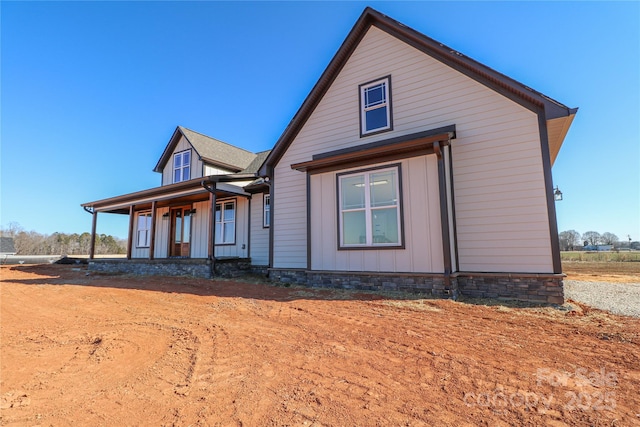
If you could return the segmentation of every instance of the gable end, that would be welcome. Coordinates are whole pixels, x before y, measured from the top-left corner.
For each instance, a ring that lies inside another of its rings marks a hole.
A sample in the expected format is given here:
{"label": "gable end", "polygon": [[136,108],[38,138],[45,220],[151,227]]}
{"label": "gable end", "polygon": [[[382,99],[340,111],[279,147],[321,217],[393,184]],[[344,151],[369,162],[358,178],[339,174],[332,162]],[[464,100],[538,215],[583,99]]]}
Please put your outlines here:
{"label": "gable end", "polygon": [[367,6],[343,43],[275,145],[259,172],[260,176],[271,176],[274,168],[326,93],[370,27],[374,26],[452,68],[534,112],[543,116],[545,120],[572,116],[578,109],[572,109],[440,43]]}

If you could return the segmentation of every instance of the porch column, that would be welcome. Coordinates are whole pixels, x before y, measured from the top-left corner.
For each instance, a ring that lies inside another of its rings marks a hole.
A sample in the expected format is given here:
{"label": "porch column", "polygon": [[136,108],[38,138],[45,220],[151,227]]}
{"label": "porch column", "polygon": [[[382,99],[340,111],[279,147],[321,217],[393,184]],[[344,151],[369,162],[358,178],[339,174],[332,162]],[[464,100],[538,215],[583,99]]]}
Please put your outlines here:
{"label": "porch column", "polygon": [[151,228],[150,233],[149,258],[150,260],[154,260],[155,239],[156,221],[156,202],[155,199],[152,203],[151,212]]}
{"label": "porch column", "polygon": [[129,261],[132,257],[132,244],[133,240],[134,220],[134,205],[131,205],[129,211],[129,215],[130,217],[128,234],[127,251],[127,258]]}
{"label": "porch column", "polygon": [[215,192],[216,188],[216,184],[214,182],[211,189],[207,188],[210,192],[209,198],[211,207],[210,214],[209,234],[208,257],[211,262],[211,268],[212,274],[214,273],[215,261],[215,220],[216,200],[216,196]]}
{"label": "porch column", "polygon": [[97,215],[98,213],[95,209],[92,213],[92,227],[90,245],[89,259],[94,259],[95,253],[95,243],[97,219]]}

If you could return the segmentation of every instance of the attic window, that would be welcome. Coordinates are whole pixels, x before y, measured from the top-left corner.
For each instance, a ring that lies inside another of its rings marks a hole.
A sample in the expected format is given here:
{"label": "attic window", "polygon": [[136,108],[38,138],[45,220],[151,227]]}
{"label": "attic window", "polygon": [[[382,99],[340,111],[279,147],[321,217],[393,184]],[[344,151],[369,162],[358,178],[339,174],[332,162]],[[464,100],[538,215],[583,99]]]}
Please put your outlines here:
{"label": "attic window", "polygon": [[360,114],[361,136],[363,136],[383,131],[392,130],[391,105],[390,80],[391,76],[385,77],[359,86],[360,100]]}
{"label": "attic window", "polygon": [[176,183],[189,180],[190,178],[190,158],[191,150],[184,151],[174,154],[173,173],[173,183]]}

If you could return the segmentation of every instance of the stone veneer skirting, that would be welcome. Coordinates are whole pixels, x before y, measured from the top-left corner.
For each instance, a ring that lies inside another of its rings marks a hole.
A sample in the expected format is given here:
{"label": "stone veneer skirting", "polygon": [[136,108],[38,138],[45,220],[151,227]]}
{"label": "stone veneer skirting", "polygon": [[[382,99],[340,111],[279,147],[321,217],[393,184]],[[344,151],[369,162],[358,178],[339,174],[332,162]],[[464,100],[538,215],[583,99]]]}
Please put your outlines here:
{"label": "stone veneer skirting", "polygon": [[488,273],[459,272],[452,274],[447,282],[444,274],[414,273],[385,273],[326,271],[312,271],[301,269],[268,268],[264,266],[252,266],[250,258],[230,258],[215,260],[215,276],[211,272],[211,262],[207,259],[158,259],[154,260],[142,259],[96,259],[88,261],[90,271],[118,274],[181,276],[204,278],[222,277],[235,278],[250,274],[263,275],[268,274],[270,281],[314,287],[377,291],[397,291],[430,295],[442,298],[456,298],[460,295],[472,297],[498,299],[512,299],[533,302],[560,304],[564,303],[563,282],[564,274]]}
{"label": "stone veneer skirting", "polygon": [[188,276],[202,278],[212,278],[211,272],[210,261],[207,259],[157,259],[153,260],[145,259],[94,259],[88,261],[88,270],[102,273],[115,274],[149,275],[180,276]]}
{"label": "stone veneer skirting", "polygon": [[448,285],[443,274],[339,272],[331,271],[311,271],[303,269],[289,269],[269,268],[269,277],[272,281],[316,287],[363,290],[394,291],[429,294],[438,297],[455,299],[460,295],[483,298],[519,300],[533,302],[560,304],[564,303],[563,284],[563,274],[474,273],[455,273],[450,276]]}
{"label": "stone veneer skirting", "polygon": [[325,271],[316,271],[269,268],[269,280],[285,283],[296,284],[313,287],[378,291],[397,291],[427,294],[445,298],[457,298],[458,294],[457,282],[452,281],[447,285],[443,274],[389,273],[347,272]]}
{"label": "stone veneer skirting", "polygon": [[565,274],[537,274],[515,273],[455,273],[461,295],[474,297],[500,299],[511,299],[542,303],[563,304],[564,300],[563,281]]}
{"label": "stone veneer skirting", "polygon": [[266,266],[252,266],[250,258],[231,258],[215,260],[215,276],[211,271],[211,261],[207,259],[191,259],[187,258],[173,259],[169,258],[152,260],[144,259],[94,259],[88,261],[88,271],[117,274],[180,276],[187,276],[201,278],[211,278],[216,277],[235,278],[250,274],[259,274],[266,275]]}

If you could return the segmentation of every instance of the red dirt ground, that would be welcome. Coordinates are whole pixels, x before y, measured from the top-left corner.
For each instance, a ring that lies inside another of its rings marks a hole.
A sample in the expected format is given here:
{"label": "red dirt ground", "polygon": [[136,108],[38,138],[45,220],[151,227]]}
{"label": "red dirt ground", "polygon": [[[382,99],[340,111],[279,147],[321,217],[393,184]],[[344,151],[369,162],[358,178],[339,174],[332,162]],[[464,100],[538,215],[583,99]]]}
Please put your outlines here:
{"label": "red dirt ground", "polygon": [[279,287],[264,284],[179,278],[114,276],[87,274],[85,267],[56,265],[1,267],[1,303],[0,424],[5,425],[305,426],[550,425],[640,426],[640,319],[616,316],[570,302],[562,307],[534,307],[508,303],[481,305],[476,301],[430,300],[375,294]]}

